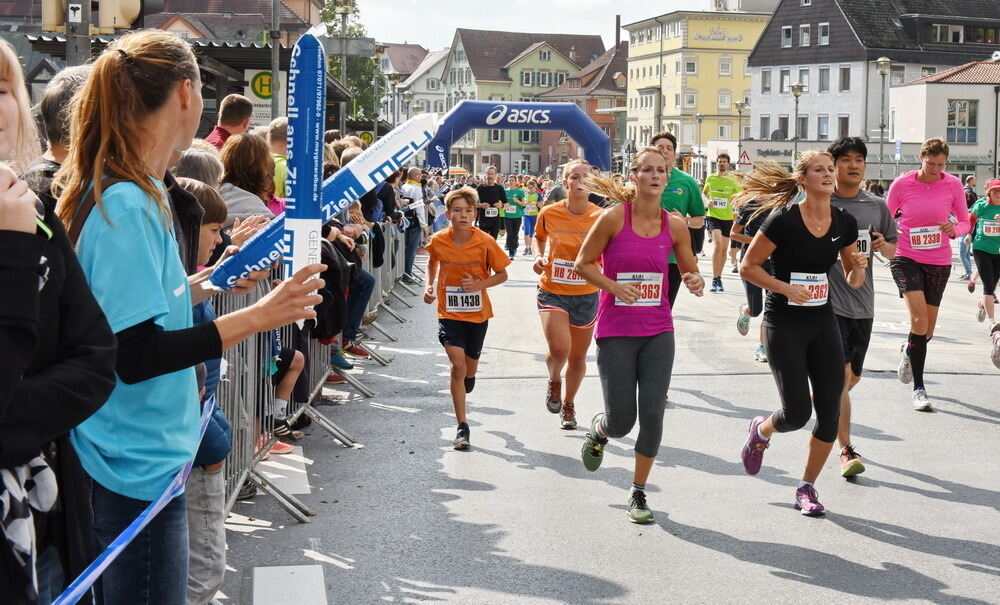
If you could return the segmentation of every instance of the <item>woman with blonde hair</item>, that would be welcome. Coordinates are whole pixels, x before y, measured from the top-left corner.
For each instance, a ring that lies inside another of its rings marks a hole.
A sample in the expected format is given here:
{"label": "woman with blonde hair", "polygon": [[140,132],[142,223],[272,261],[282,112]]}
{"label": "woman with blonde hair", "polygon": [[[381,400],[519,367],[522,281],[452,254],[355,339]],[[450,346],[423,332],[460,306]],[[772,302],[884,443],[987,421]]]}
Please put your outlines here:
{"label": "woman with blonde hair", "polygon": [[[829,298],[827,272],[842,269],[850,286],[856,289],[864,283],[868,261],[866,254],[857,251],[858,226],[852,215],[830,204],[835,185],[834,159],[828,152],[808,151],[802,155],[791,174],[774,162],[761,163],[745,178],[744,194],[760,202],[755,214],[770,212],[752,241],[739,267],[742,278],[768,291],[765,306],[764,333],[768,361],[780,395],[782,408],[766,418],[757,415],[751,422],[741,456],[747,474],[758,474],[764,453],[774,432],[791,432],[806,426],[814,406],[817,418],[803,475],[795,494],[794,507],[809,517],[825,513],[813,486],[837,438],[841,394],[844,382],[844,359],[839,328]],[[772,265],[770,273],[762,267],[770,257]],[[805,194],[803,201],[793,202],[802,190]],[[843,267],[833,267],[839,257]]]}
{"label": "woman with blonde hair", "polygon": [[594,416],[581,451],[584,466],[589,471],[597,471],[603,459],[604,447],[610,437],[622,437],[630,433],[638,418],[639,430],[635,447],[635,463],[632,488],[627,503],[627,515],[632,523],[652,523],[653,515],[646,503],[645,484],[660,446],[666,395],[669,385],[674,356],[673,318],[668,295],[668,250],[673,250],[682,271],[683,282],[695,296],[702,296],[704,284],[691,249],[686,222],[660,209],[660,196],[669,179],[670,169],[665,154],[655,147],[646,147],[633,157],[629,186],[605,177],[593,177],[593,191],[609,199],[621,202],[600,216],[587,235],[576,259],[574,270],[588,282],[601,290],[596,328],[597,360],[605,411]]}

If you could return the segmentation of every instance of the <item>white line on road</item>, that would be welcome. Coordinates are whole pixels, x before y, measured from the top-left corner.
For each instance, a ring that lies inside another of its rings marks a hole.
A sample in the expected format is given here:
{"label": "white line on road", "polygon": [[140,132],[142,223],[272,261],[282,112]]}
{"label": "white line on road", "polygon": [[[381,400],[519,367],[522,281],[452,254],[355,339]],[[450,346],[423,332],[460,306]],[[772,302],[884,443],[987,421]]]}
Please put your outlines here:
{"label": "white line on road", "polygon": [[284,605],[291,603],[298,605],[327,605],[325,583],[322,565],[305,565],[301,566],[261,567],[254,568],[253,593],[253,605]]}

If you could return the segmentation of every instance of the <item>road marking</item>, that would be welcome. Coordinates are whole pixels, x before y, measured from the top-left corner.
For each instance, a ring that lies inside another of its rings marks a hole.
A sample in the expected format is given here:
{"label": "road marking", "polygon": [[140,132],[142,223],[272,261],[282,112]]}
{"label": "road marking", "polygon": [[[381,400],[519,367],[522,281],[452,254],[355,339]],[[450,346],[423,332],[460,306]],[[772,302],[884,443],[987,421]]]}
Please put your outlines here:
{"label": "road marking", "polygon": [[303,456],[301,446],[296,446],[291,454],[282,455],[272,454],[267,460],[261,461],[256,468],[280,490],[290,495],[310,494],[312,490],[308,479],[307,464],[312,464],[312,460]]}
{"label": "road marking", "polygon": [[372,402],[368,404],[372,407],[393,411],[396,411],[410,413],[418,413],[423,410],[415,408],[404,407],[378,403]]}
{"label": "road marking", "polygon": [[300,566],[258,567],[254,568],[253,590],[253,605],[286,605],[291,602],[297,605],[327,605],[325,582],[322,565],[304,565]]}

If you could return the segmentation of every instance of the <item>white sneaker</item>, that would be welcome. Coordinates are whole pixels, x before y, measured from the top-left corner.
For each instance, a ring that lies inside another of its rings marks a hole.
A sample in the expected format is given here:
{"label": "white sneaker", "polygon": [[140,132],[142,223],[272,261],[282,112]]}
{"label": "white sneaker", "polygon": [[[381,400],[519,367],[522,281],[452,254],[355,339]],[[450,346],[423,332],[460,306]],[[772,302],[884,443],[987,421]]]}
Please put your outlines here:
{"label": "white sneaker", "polygon": [[767,361],[767,356],[765,347],[761,344],[759,344],[756,350],[755,355],[755,360],[759,362],[766,363]]}
{"label": "white sneaker", "polygon": [[992,346],[991,359],[994,365],[998,368],[1000,368],[1000,322],[994,322],[991,331],[991,337],[990,335]]}
{"label": "white sneaker", "polygon": [[912,399],[912,406],[915,411],[932,411],[932,407],[930,403],[925,389],[921,388],[913,390]]}
{"label": "white sneaker", "polygon": [[981,323],[984,322],[987,316],[987,311],[982,301],[981,300],[978,304],[977,317],[977,321]]}
{"label": "white sneaker", "polygon": [[906,348],[907,344],[904,340],[900,348],[901,354],[901,358],[897,370],[898,379],[904,384],[909,384],[912,380],[912,369],[909,357],[906,353]]}
{"label": "white sneaker", "polygon": [[738,310],[737,329],[742,336],[746,336],[748,334],[750,325],[750,318],[743,311],[747,309],[747,305],[743,303]]}

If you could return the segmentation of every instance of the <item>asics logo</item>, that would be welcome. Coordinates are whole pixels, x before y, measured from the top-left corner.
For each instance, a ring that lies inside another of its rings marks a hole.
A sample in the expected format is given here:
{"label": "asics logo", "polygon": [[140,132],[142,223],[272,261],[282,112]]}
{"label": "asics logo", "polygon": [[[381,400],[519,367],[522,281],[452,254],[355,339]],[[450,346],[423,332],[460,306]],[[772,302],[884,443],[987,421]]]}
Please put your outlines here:
{"label": "asics logo", "polygon": [[500,104],[495,106],[492,112],[486,117],[485,121],[486,125],[495,125],[505,120],[508,124],[536,124],[541,125],[550,123],[550,110],[532,109],[518,109],[510,110],[508,106]]}

